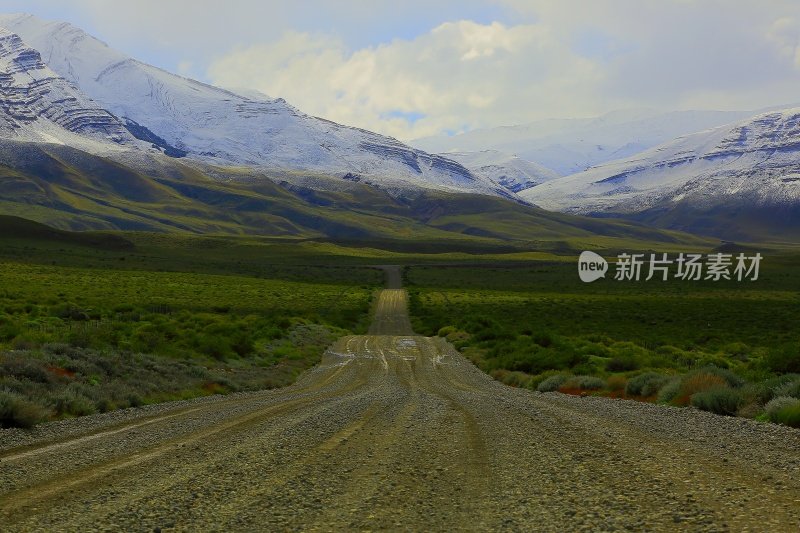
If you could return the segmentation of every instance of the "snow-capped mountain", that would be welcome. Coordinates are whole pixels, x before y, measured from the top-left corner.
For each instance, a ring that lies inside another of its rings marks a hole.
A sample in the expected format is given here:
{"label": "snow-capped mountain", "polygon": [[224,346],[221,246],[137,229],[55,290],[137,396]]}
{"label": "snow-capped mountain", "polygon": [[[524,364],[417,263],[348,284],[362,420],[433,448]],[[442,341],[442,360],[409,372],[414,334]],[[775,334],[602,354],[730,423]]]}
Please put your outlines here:
{"label": "snow-capped mountain", "polygon": [[473,173],[491,180],[512,192],[517,193],[558,177],[559,175],[554,171],[536,163],[522,159],[515,155],[495,150],[485,150],[477,152],[452,152],[441,155],[461,163]]}
{"label": "snow-capped mountain", "polygon": [[680,136],[735,122],[753,116],[758,112],[684,111],[661,113],[651,110],[614,111],[599,117],[586,119],[556,119],[540,121],[528,124],[476,130],[453,136],[438,136],[412,141],[413,145],[425,150],[442,153],[454,151],[464,151],[468,152],[492,149],[515,154],[526,160],[535,162],[555,171],[560,175],[568,175],[610,161],[627,157]]}
{"label": "snow-capped mountain", "polygon": [[40,53],[42,62],[119,120],[133,135],[170,155],[219,166],[231,166],[317,173],[371,184],[390,189],[421,187],[511,197],[515,196],[489,179],[474,175],[460,164],[444,157],[412,148],[394,139],[356,128],[348,127],[304,114],[281,99],[252,93],[240,94],[178,76],[126,56],[68,23],[47,22],[29,15],[0,15],[0,26],[21,37],[24,42]]}
{"label": "snow-capped mountain", "polygon": [[109,149],[114,145],[135,146],[137,141],[117,118],[88,98],[44,64],[38,51],[29,47],[15,34],[0,27],[0,137],[12,140],[69,144],[84,148]]}
{"label": "snow-capped mountain", "polygon": [[741,207],[784,207],[800,205],[800,107],[765,113],[729,126],[724,126],[681,137],[631,157],[598,166],[577,174],[560,178],[522,192],[522,197],[546,209],[577,213],[639,213],[654,209],[663,210],[689,206],[710,211],[721,206],[733,211]]}

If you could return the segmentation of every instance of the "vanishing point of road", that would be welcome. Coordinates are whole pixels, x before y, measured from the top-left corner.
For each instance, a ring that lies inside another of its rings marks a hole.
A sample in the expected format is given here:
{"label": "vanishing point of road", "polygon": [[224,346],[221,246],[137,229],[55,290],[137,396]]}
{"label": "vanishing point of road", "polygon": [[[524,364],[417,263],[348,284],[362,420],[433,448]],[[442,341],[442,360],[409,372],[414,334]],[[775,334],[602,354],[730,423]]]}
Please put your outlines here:
{"label": "vanishing point of road", "polygon": [[477,369],[444,340],[413,334],[398,269],[387,268],[388,288],[380,292],[369,334],[340,338],[325,354],[321,363],[288,388],[145,407],[47,424],[30,431],[0,430],[0,531],[342,531],[357,530],[474,531],[800,531],[800,430],[700,412],[621,400],[534,393],[501,385]]}

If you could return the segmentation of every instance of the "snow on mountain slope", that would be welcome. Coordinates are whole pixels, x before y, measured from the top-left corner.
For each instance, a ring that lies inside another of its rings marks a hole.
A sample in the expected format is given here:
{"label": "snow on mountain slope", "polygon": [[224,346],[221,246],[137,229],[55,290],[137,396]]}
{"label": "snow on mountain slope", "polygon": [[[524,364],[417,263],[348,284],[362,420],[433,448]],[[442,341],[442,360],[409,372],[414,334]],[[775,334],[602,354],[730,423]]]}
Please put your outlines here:
{"label": "snow on mountain slope", "polygon": [[521,193],[522,197],[546,209],[578,213],[632,213],[673,206],[680,202],[697,207],[793,205],[800,203],[800,107],[781,111],[765,113],[729,126],[724,126],[682,137],[628,158],[604,164],[570,176],[562,177]]}
{"label": "snow on mountain slope", "polygon": [[512,192],[517,193],[558,177],[557,173],[543,166],[520,158],[514,155],[494,150],[486,150],[477,152],[453,152],[442,154],[444,156],[459,162],[475,174],[482,176],[491,180]]}
{"label": "snow on mountain slope", "polygon": [[220,165],[260,167],[280,170],[317,172],[388,187],[424,187],[513,197],[514,195],[490,180],[472,174],[461,165],[444,157],[413,149],[396,140],[363,130],[344,126],[304,114],[284,101],[250,93],[243,95],[178,76],[128,57],[69,24],[44,21],[29,15],[0,15],[0,26],[11,29],[40,52],[46,64],[126,123],[136,136],[162,147],[167,154]]}
{"label": "snow on mountain slope", "polygon": [[95,151],[106,151],[121,145],[134,146],[138,142],[115,117],[88,98],[43,63],[38,52],[24,43],[18,35],[0,27],[0,136],[13,140],[68,144]]}
{"label": "snow on mountain slope", "polygon": [[474,151],[492,149],[516,154],[521,158],[538,163],[563,175],[568,175],[605,162],[627,157],[680,136],[735,122],[753,116],[757,112],[684,111],[660,113],[651,110],[614,111],[599,117],[587,119],[559,119],[545,120],[523,125],[474,130],[463,134],[448,137],[442,136],[416,140],[411,143],[425,150],[439,152],[462,151]]}

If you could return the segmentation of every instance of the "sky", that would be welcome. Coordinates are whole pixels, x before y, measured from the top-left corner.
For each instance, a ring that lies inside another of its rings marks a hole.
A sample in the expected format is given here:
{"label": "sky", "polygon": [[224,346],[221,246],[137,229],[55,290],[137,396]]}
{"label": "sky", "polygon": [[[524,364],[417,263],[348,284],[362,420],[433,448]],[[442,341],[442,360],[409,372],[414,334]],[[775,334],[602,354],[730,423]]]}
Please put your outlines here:
{"label": "sky", "polygon": [[607,112],[634,108],[748,110],[800,102],[800,0],[339,0],[335,1],[205,0],[0,0],[0,12],[28,12],[43,18],[68,21],[135,58],[179,74],[224,87],[256,89],[272,97],[280,97],[307,113],[407,140],[480,128],[528,123],[543,119],[597,116]]}

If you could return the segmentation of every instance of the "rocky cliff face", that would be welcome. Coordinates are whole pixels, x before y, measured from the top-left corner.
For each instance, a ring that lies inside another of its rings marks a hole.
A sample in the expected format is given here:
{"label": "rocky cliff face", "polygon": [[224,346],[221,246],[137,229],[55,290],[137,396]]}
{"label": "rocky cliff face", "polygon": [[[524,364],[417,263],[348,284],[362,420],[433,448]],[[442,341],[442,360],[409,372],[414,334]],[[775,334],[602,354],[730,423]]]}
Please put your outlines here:
{"label": "rocky cliff face", "polygon": [[26,45],[16,33],[0,28],[0,132],[6,137],[24,140],[65,141],[62,130],[85,137],[97,142],[111,142],[121,144],[133,142],[133,138],[119,120],[113,115],[82,94],[74,87],[44,64],[38,51]]}

